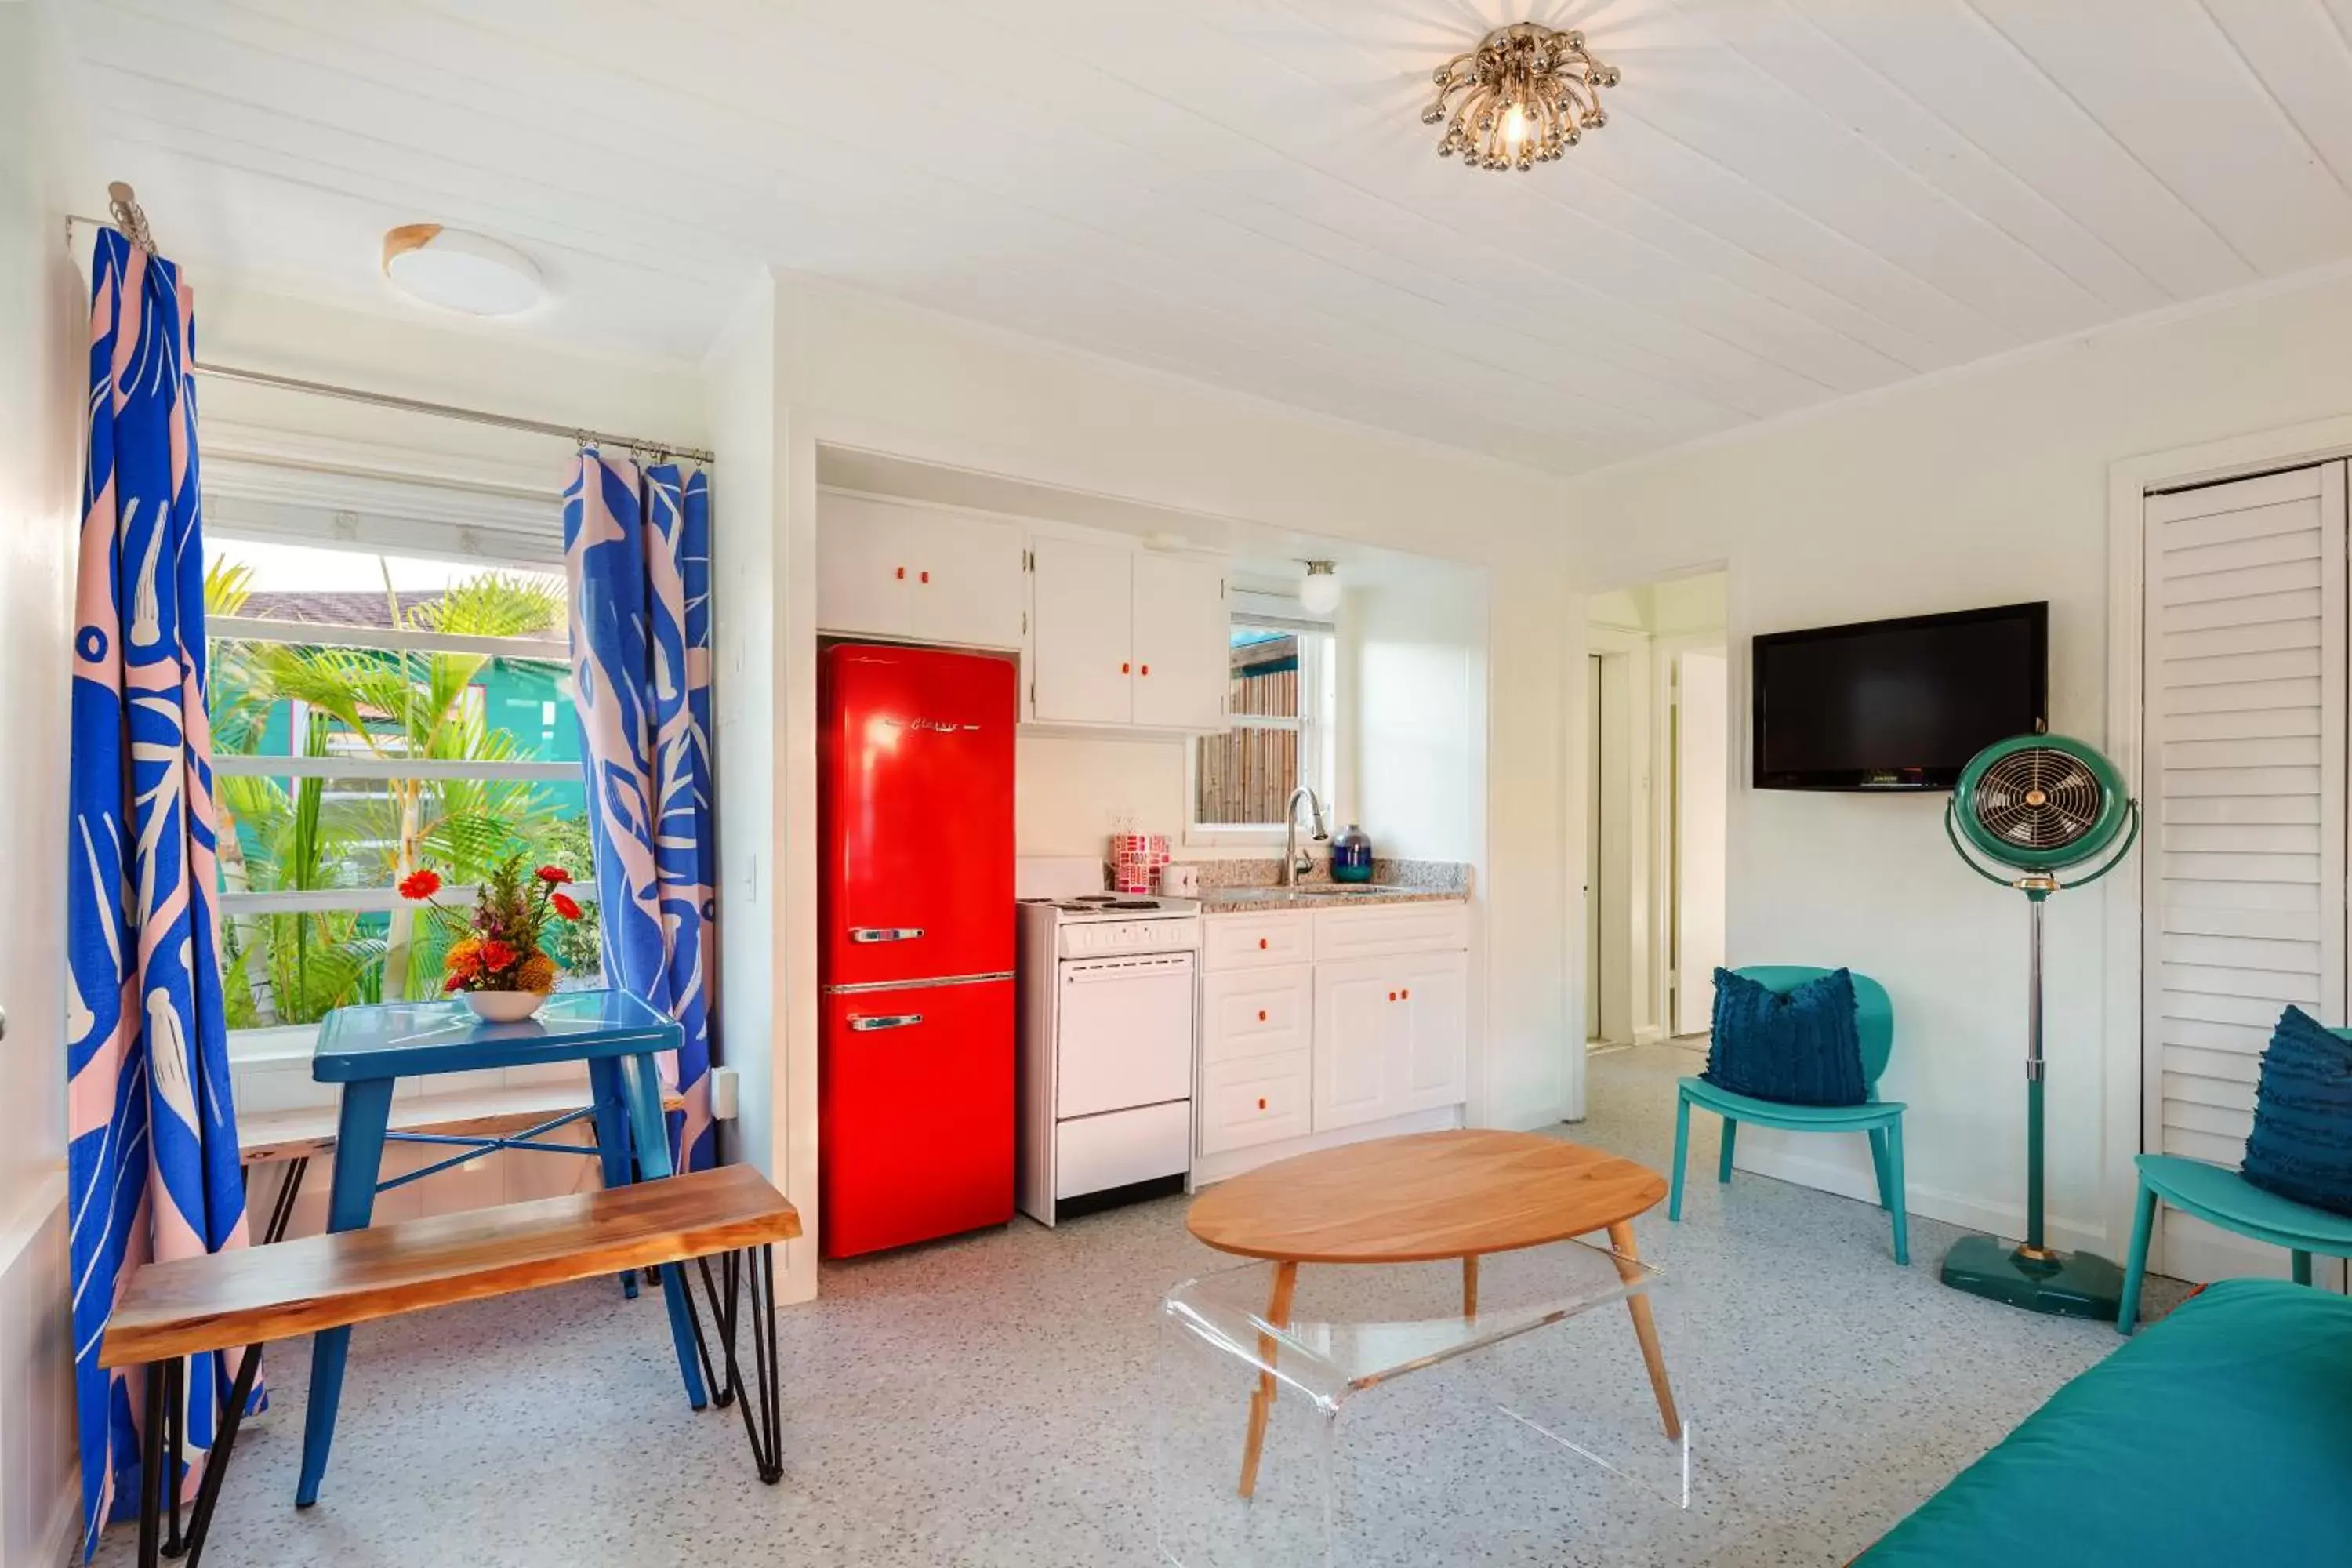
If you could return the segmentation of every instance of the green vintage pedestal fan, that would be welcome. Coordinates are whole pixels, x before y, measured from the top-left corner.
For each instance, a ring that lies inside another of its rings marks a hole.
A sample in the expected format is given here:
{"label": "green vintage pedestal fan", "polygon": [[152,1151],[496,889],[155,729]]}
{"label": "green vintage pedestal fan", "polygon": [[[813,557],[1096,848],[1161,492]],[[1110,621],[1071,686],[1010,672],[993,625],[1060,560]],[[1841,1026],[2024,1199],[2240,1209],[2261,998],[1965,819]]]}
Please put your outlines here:
{"label": "green vintage pedestal fan", "polygon": [[2112,763],[2080,741],[2055,735],[2029,734],[2003,740],[1983,750],[1965,766],[1946,811],[1946,832],[1963,860],[1985,879],[2025,893],[2032,915],[2026,1072],[2028,1099],[2026,1237],[2016,1247],[1987,1236],[1966,1237],[1947,1254],[1940,1277],[1948,1286],[2038,1312],[2112,1321],[2118,1310],[2122,1279],[2116,1264],[2089,1253],[2066,1254],[2047,1247],[2044,1230],[2043,909],[2066,870],[2074,888],[2095,881],[2124,861],[2137,834],[2140,816]]}

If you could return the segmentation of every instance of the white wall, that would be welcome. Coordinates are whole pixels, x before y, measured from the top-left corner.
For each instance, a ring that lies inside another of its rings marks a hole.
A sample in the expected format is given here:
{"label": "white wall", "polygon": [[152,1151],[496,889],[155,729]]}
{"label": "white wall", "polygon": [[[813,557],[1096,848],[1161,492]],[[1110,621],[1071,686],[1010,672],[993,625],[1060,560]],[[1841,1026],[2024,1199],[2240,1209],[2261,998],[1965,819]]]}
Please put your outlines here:
{"label": "white wall", "polygon": [[[2306,421],[2352,409],[2352,279],[2339,273],[2027,353],[1703,447],[1688,448],[1576,482],[1568,495],[1572,552],[1583,584],[1605,589],[1716,563],[1728,565],[1733,702],[1728,930],[1730,961],[1844,963],[1882,979],[1894,995],[1899,1037],[1885,1092],[1906,1101],[1912,1205],[1917,1211],[2014,1234],[2021,1210],[2026,916],[2021,898],[1989,886],[1958,864],[1937,825],[1944,798],[1753,792],[1747,786],[1747,643],[1753,633],[2045,597],[2051,602],[2053,726],[2099,744],[2106,734],[2106,468],[2129,456]],[[2126,875],[2053,901],[2049,921],[2050,1202],[2053,1230],[2066,1245],[2123,1245],[2137,1102],[2137,1065],[2106,1058],[2105,905],[2137,897]],[[1742,1164],[1862,1195],[1868,1170],[1858,1141],[1772,1139],[1742,1136]]]}
{"label": "white wall", "polygon": [[73,1456],[65,1200],[63,861],[71,567],[78,521],[79,382],[89,310],[62,234],[70,152],[58,100],[66,68],[42,6],[0,4],[0,860],[10,880],[0,908],[0,1566],[53,1568],[77,1517],[78,1477]]}

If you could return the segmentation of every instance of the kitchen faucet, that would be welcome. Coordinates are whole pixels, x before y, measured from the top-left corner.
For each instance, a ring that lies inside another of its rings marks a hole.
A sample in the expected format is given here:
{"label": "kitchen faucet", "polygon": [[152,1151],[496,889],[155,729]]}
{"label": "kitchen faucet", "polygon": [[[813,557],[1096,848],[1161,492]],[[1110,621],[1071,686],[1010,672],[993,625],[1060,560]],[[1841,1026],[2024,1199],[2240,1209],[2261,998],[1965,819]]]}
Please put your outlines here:
{"label": "kitchen faucet", "polygon": [[1296,887],[1300,873],[1312,870],[1313,863],[1311,857],[1299,849],[1297,839],[1298,803],[1303,795],[1310,810],[1313,842],[1326,842],[1328,837],[1321,802],[1311,788],[1302,785],[1292,792],[1285,809],[1285,846],[1278,878],[1280,887]]}

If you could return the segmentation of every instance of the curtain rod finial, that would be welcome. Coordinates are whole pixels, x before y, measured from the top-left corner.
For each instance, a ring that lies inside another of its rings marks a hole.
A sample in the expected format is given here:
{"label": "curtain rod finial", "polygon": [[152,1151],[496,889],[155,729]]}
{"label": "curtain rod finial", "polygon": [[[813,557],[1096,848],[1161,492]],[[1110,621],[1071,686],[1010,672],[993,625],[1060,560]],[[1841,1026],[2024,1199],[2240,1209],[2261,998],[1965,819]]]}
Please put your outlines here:
{"label": "curtain rod finial", "polygon": [[114,181],[108,185],[110,215],[115,224],[131,242],[152,256],[156,254],[147,219],[138,202],[132,187],[127,182]]}

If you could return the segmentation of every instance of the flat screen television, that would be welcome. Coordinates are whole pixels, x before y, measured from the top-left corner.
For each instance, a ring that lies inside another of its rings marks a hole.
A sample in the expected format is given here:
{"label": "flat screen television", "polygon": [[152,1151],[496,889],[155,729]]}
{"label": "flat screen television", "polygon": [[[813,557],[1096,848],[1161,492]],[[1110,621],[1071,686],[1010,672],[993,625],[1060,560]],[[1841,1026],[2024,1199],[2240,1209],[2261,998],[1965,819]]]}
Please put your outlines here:
{"label": "flat screen television", "polygon": [[1808,790],[1930,790],[1952,788],[1968,760],[1996,739],[2047,730],[2047,602],[1758,636],[1753,641],[1753,782],[1757,788]]}

